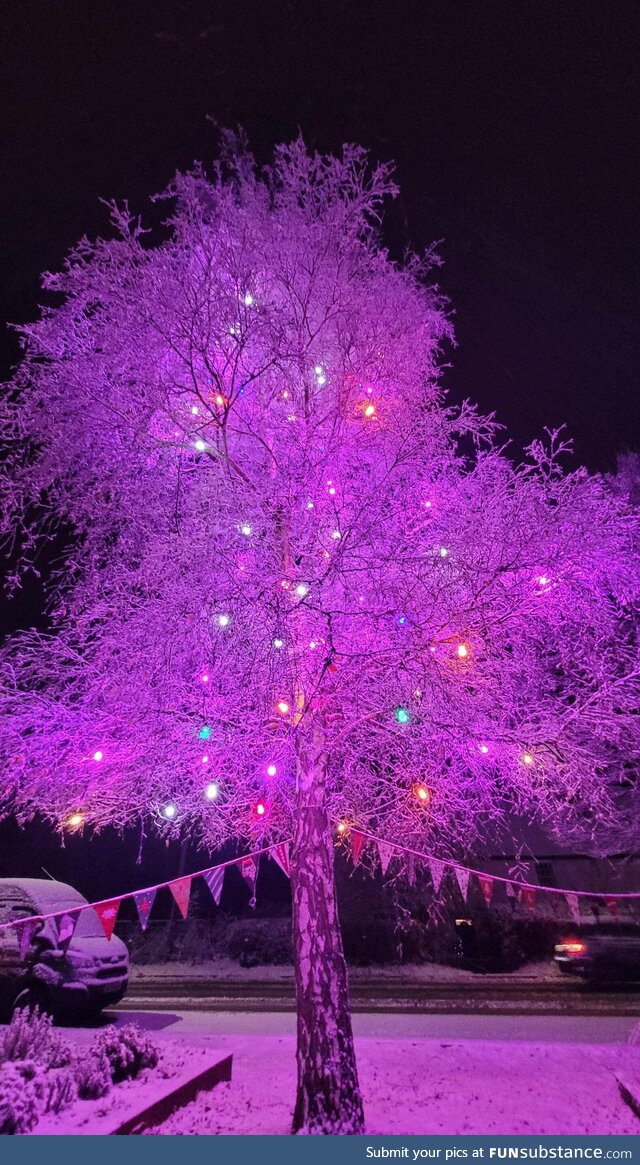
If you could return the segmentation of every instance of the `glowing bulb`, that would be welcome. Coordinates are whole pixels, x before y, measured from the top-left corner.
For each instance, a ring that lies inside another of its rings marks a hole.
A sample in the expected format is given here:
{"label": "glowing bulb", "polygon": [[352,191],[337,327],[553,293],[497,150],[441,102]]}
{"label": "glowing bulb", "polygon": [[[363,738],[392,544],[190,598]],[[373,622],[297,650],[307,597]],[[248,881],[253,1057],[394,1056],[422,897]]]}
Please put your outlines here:
{"label": "glowing bulb", "polygon": [[525,751],[522,756],[522,760],[524,764],[529,766],[534,764],[534,759],[533,755],[529,752]]}
{"label": "glowing bulb", "polygon": [[340,530],[333,530],[331,536],[333,540],[337,540],[341,539],[341,534]]}
{"label": "glowing bulb", "polygon": [[83,814],[76,812],[69,817],[66,823],[69,828],[77,828],[83,823],[84,819]]}
{"label": "glowing bulb", "polygon": [[486,755],[489,751],[489,749],[487,745],[483,744],[479,746],[479,750],[481,753]]}
{"label": "glowing bulb", "polygon": [[218,796],[219,791],[218,786],[214,781],[206,786],[205,791],[205,798],[208,800],[215,800]]}
{"label": "glowing bulb", "polygon": [[281,715],[286,715],[290,710],[290,706],[286,701],[282,701],[278,703],[277,708]]}
{"label": "glowing bulb", "polygon": [[259,816],[263,816],[265,813],[265,805],[261,802],[256,805],[256,814]]}
{"label": "glowing bulb", "polygon": [[316,643],[313,639],[309,644],[309,649],[314,651],[317,645]]}
{"label": "glowing bulb", "polygon": [[316,376],[320,376],[324,373],[324,369],[322,365],[316,365],[314,369],[314,372]]}
{"label": "glowing bulb", "polygon": [[403,724],[409,723],[410,718],[410,714],[406,708],[402,707],[398,707],[395,712],[395,717],[398,723]]}
{"label": "glowing bulb", "polygon": [[415,792],[417,797],[420,801],[424,803],[429,800],[429,792],[426,787],[421,785],[416,788]]}
{"label": "glowing bulb", "polygon": [[194,442],[195,449],[199,452],[203,452],[206,450],[207,446],[206,442],[200,438]]}
{"label": "glowing bulb", "polygon": [[245,536],[249,537],[252,533],[252,527],[249,523],[245,523],[241,525],[241,533]]}
{"label": "glowing bulb", "polygon": [[308,584],[303,583],[299,583],[295,588],[295,592],[300,598],[304,598],[308,594],[309,588]]}
{"label": "glowing bulb", "polygon": [[443,547],[439,549],[439,556],[443,558],[449,557],[448,556],[449,552],[447,548]]}
{"label": "glowing bulb", "polygon": [[405,616],[404,614],[400,616],[398,621],[403,626],[406,622],[406,614]]}
{"label": "glowing bulb", "polygon": [[221,407],[225,405],[225,397],[219,393],[214,398],[216,404]]}
{"label": "glowing bulb", "polygon": [[207,684],[209,682],[209,678],[208,674],[203,674],[201,677],[201,681],[203,684]]}
{"label": "glowing bulb", "polygon": [[250,292],[246,292],[243,298],[243,302],[246,307],[251,307],[254,303],[254,298]]}
{"label": "glowing bulb", "polygon": [[177,806],[173,803],[168,803],[163,807],[162,812],[163,816],[167,819],[170,820],[174,819],[177,813]]}
{"label": "glowing bulb", "polygon": [[548,577],[546,576],[542,576],[537,579],[539,585],[544,586],[548,585],[549,581],[550,581]]}
{"label": "glowing bulb", "polygon": [[103,752],[100,750],[96,750],[93,755],[92,759],[96,762],[98,762],[102,761],[103,757]]}
{"label": "glowing bulb", "polygon": [[424,503],[424,504],[427,509],[431,508],[432,504],[429,500]]}
{"label": "glowing bulb", "polygon": [[318,386],[323,386],[326,382],[326,378],[324,375],[320,375],[316,377]]}
{"label": "glowing bulb", "polygon": [[266,772],[269,777],[275,777],[277,774],[277,766],[272,763],[267,766]]}
{"label": "glowing bulb", "polygon": [[337,826],[337,833],[343,835],[347,830],[347,825],[343,822],[339,822]]}
{"label": "glowing bulb", "polygon": [[335,487],[331,486],[328,491],[331,496],[333,496],[336,494],[336,490]]}
{"label": "glowing bulb", "polygon": [[203,755],[202,758],[202,764],[206,764],[209,762],[209,758],[208,755]]}
{"label": "glowing bulb", "polygon": [[218,617],[218,625],[222,628],[227,627],[230,622],[230,616],[226,614],[220,614]]}
{"label": "glowing bulb", "polygon": [[191,412],[194,416],[199,414],[199,410],[198,406],[194,405],[191,408]]}
{"label": "glowing bulb", "polygon": [[374,416],[376,411],[375,406],[371,403],[365,407],[364,412],[365,417],[370,418]]}
{"label": "glowing bulb", "polygon": [[310,510],[314,509],[314,505],[313,501],[309,501],[306,503],[306,507],[309,511]]}
{"label": "glowing bulb", "polygon": [[470,652],[465,644],[462,643],[457,646],[457,654],[459,658],[463,659],[467,657]]}
{"label": "glowing bulb", "polygon": [[199,738],[203,740],[209,739],[211,734],[211,729],[209,725],[205,725],[200,728],[199,734]]}
{"label": "glowing bulb", "polygon": [[273,641],[273,645],[277,650],[281,649],[284,645],[284,641],[280,638],[275,638]]}
{"label": "glowing bulb", "polygon": [[297,419],[296,415],[294,414],[289,414],[287,417],[287,421],[291,423],[294,423]]}

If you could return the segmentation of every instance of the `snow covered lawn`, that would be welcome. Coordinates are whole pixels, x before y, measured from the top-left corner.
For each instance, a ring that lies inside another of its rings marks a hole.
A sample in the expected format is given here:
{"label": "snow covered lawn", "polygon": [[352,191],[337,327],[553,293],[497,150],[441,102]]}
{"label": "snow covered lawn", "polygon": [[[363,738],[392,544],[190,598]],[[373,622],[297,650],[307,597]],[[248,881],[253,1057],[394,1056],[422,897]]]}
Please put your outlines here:
{"label": "snow covered lawn", "polygon": [[[369,1135],[466,1134],[640,1134],[640,1122],[622,1101],[614,1076],[614,1069],[624,1063],[638,1062],[639,1051],[618,1045],[541,1043],[478,1040],[458,1041],[359,1038],[357,1042],[359,1068]],[[290,1036],[215,1035],[216,1047],[234,1052],[233,1079],[183,1109],[154,1131],[159,1134],[287,1134],[293,1105],[295,1081],[294,1039]]]}
{"label": "snow covered lawn", "polygon": [[[483,976],[463,969],[436,964],[397,965],[348,968],[351,982],[374,982],[390,980],[412,983],[460,983],[505,982],[526,980],[560,982],[561,978],[557,968],[550,959],[542,962],[526,964],[517,971],[507,974]],[[262,965],[246,968],[228,957],[195,964],[183,962],[168,962],[160,964],[132,964],[131,969],[131,980],[136,983],[165,979],[170,980],[246,981],[293,982],[293,967],[288,965]]]}

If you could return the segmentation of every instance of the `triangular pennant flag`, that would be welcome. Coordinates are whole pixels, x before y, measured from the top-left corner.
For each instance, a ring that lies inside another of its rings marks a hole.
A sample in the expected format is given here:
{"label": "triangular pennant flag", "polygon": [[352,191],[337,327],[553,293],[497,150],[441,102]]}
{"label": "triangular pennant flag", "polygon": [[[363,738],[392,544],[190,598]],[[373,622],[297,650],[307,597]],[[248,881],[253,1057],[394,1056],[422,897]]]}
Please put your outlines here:
{"label": "triangular pennant flag", "polygon": [[32,919],[28,919],[16,928],[17,932],[20,962],[24,962],[28,953],[31,941],[38,927],[38,923]]}
{"label": "triangular pennant flag", "polygon": [[109,941],[111,939],[116,922],[121,899],[114,899],[96,905],[94,909],[99,919],[106,937]]}
{"label": "triangular pennant flag", "polygon": [[514,886],[511,882],[507,881],[505,884],[505,891],[507,896],[511,898],[516,898],[516,890]]}
{"label": "triangular pennant flag", "polygon": [[615,916],[618,914],[618,902],[615,897],[607,896],[604,900],[607,908],[612,915]]}
{"label": "triangular pennant flag", "polygon": [[271,856],[281,868],[287,877],[290,877],[289,843],[284,842],[276,845],[269,851]]}
{"label": "triangular pennant flag", "polygon": [[355,830],[351,830],[352,846],[352,856],[353,864],[357,865],[364,841],[365,840],[363,834]]}
{"label": "triangular pennant flag", "polygon": [[536,889],[529,887],[521,887],[520,894],[521,900],[530,911],[535,910],[536,898]]}
{"label": "triangular pennant flag", "polygon": [[392,858],[395,852],[395,848],[391,845],[383,841],[378,841],[378,848],[382,873],[385,876]]}
{"label": "triangular pennant flag", "polygon": [[579,924],[581,920],[579,896],[575,893],[566,891],[565,896],[573,921],[577,924]]}
{"label": "triangular pennant flag", "polygon": [[439,893],[442,881],[446,868],[444,863],[437,859],[429,858],[428,860],[428,864],[433,886],[434,893],[437,895]]}
{"label": "triangular pennant flag", "polygon": [[247,883],[253,895],[248,903],[251,908],[255,908],[256,900],[257,863],[258,859],[254,859],[251,855],[240,860],[240,872]]}
{"label": "triangular pennant flag", "polygon": [[487,875],[478,875],[478,880],[486,905],[489,906],[491,902],[493,890],[493,879]]}
{"label": "triangular pennant flag", "polygon": [[169,888],[183,918],[186,920],[189,904],[191,885],[192,880],[191,876],[185,876],[174,880],[169,883]]}
{"label": "triangular pennant flag", "polygon": [[202,875],[210,891],[216,905],[220,904],[226,866],[220,866],[209,870]]}
{"label": "triangular pennant flag", "polygon": [[79,911],[72,913],[65,913],[57,917],[54,921],[57,928],[58,940],[58,946],[62,951],[66,951],[69,946],[74,934],[79,918]]}
{"label": "triangular pennant flag", "polygon": [[143,931],[147,928],[151,911],[156,897],[156,889],[143,890],[133,894],[140,924]]}
{"label": "triangular pennant flag", "polygon": [[456,866],[455,865],[454,870],[463,899],[466,903],[467,898],[467,894],[470,875],[470,871],[462,867]]}

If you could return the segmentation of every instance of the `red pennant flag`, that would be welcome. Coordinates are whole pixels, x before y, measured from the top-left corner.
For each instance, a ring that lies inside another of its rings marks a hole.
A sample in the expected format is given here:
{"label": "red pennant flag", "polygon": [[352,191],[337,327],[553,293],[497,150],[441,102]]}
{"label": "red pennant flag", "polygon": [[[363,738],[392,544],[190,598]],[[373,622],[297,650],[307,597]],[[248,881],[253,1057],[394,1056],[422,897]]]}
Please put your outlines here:
{"label": "red pennant flag", "polygon": [[618,912],[618,902],[616,898],[608,896],[604,899],[606,907],[613,916],[616,916]]}
{"label": "red pennant flag", "polygon": [[289,843],[281,843],[271,848],[270,853],[271,857],[276,861],[287,877],[290,877]]}
{"label": "red pennant flag", "polygon": [[79,918],[79,911],[72,913],[66,913],[59,916],[54,920],[57,930],[59,948],[64,951],[67,950],[73,937]]}
{"label": "red pennant flag", "polygon": [[463,899],[466,903],[470,874],[470,870],[455,865],[454,870]]}
{"label": "red pennant flag", "polygon": [[358,831],[351,829],[352,847],[352,856],[353,864],[357,865],[364,841],[363,834]]}
{"label": "red pennant flag", "polygon": [[146,930],[156,895],[156,889],[139,891],[133,895],[137,911],[140,924],[143,931]]}
{"label": "red pennant flag", "polygon": [[191,876],[185,876],[174,880],[168,884],[170,890],[183,918],[186,919],[189,905],[190,893],[192,879]]}
{"label": "red pennant flag", "polygon": [[536,899],[536,893],[535,889],[528,887],[522,887],[520,891],[521,901],[526,905],[528,909],[532,911],[535,909]]}
{"label": "red pennant flag", "polygon": [[114,899],[96,905],[94,909],[99,919],[106,937],[109,941],[111,939],[116,922],[121,899]]}
{"label": "red pennant flag", "polygon": [[28,919],[17,927],[17,932],[19,951],[19,957],[21,962],[25,962],[32,939],[39,925],[35,920]]}
{"label": "red pennant flag", "polygon": [[489,906],[492,900],[493,886],[493,879],[487,875],[478,875],[478,880],[486,905]]}

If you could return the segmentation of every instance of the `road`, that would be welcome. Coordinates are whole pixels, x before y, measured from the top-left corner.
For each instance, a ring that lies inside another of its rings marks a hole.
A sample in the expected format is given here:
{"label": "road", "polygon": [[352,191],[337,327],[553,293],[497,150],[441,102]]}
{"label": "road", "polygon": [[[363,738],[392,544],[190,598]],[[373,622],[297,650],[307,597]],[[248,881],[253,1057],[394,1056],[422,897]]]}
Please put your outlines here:
{"label": "road", "polygon": [[[500,1040],[538,1043],[599,1044],[617,1044],[626,1043],[633,1028],[638,1022],[637,1018],[611,1015],[599,1016],[502,1015],[375,1013],[360,1013],[353,1015],[355,1036],[381,1039]],[[121,1005],[117,1012],[107,1013],[119,1024],[134,1022],[150,1031],[187,1038],[196,1036],[265,1035],[291,1036],[295,1034],[295,1016],[292,1012],[278,1011],[253,1012],[142,1010]]]}

